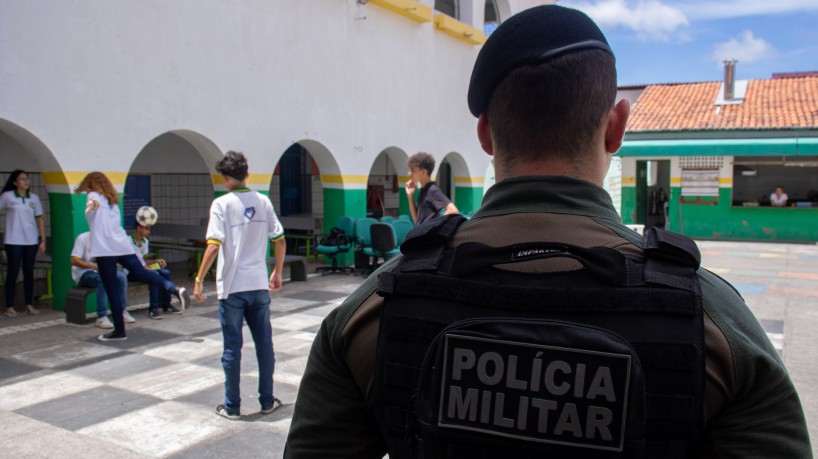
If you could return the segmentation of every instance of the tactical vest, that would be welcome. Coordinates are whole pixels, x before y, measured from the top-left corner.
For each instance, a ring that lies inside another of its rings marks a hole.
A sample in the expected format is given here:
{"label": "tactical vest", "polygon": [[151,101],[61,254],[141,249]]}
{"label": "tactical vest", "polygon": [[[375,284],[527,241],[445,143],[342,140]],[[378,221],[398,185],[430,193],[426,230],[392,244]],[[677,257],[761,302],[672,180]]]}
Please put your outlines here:
{"label": "tactical vest", "polygon": [[[643,258],[630,257],[607,247],[584,248],[563,244],[534,242],[498,248],[469,242],[452,249],[450,241],[464,218],[453,216],[419,225],[401,246],[405,256],[391,273],[380,274],[378,292],[384,299],[379,333],[374,384],[367,402],[393,458],[666,458],[695,456],[701,436],[705,374],[702,298],[695,270],[699,268],[699,253],[694,243],[682,236],[652,228],[646,233]],[[556,273],[520,273],[501,269],[504,265],[553,257],[568,257],[581,263],[585,269]]]}

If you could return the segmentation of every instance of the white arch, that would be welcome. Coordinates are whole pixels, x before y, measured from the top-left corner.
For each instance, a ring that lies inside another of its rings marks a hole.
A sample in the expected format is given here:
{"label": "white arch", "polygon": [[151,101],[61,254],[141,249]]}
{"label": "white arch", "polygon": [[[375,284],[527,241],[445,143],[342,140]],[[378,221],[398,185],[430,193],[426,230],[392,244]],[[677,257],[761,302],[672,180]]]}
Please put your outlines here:
{"label": "white arch", "polygon": [[[318,166],[319,169],[322,176],[331,175],[341,175],[341,170],[339,164],[328,148],[322,143],[318,141],[310,139],[303,139],[296,142],[306,149]],[[283,149],[280,154],[276,164],[280,161],[280,157],[287,149]]]}
{"label": "white arch", "polygon": [[[49,148],[35,135],[21,126],[11,121],[0,118],[0,132],[6,134],[10,140],[18,145],[20,150],[17,154],[24,155],[29,154],[29,158],[23,157],[15,158],[15,162],[9,164],[13,169],[20,168],[33,172],[57,174],[45,180],[48,192],[70,192],[68,182],[58,161]],[[16,149],[14,145],[5,146],[12,152]],[[30,157],[34,161],[27,161]],[[20,163],[20,167],[13,165]]]}
{"label": "white arch", "polygon": [[200,133],[185,129],[178,129],[165,132],[153,138],[143,147],[134,159],[129,168],[129,173],[200,173],[213,174],[215,165],[223,156],[223,153],[215,143]]}
{"label": "white arch", "polygon": [[441,164],[445,161],[451,166],[452,172],[452,177],[459,177],[466,178],[470,177],[469,169],[467,164],[465,160],[461,154],[453,151],[446,154],[439,164]]}

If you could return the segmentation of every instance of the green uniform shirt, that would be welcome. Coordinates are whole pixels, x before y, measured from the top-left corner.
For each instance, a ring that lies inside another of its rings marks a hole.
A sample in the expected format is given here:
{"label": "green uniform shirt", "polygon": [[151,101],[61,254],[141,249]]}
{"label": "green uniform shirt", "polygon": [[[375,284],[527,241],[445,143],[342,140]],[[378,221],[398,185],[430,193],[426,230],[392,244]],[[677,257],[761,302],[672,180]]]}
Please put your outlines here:
{"label": "green uniform shirt", "polygon": [[[706,426],[702,457],[810,458],[812,453],[803,411],[797,394],[783,363],[756,319],[737,292],[727,283],[713,273],[699,269],[705,315],[706,379],[704,421]],[[313,345],[299,391],[284,457],[301,458],[353,457],[358,458],[381,458],[387,452],[374,421],[367,411],[366,400],[374,378],[374,360],[382,299],[374,294],[377,284],[377,272],[324,320]],[[606,191],[590,183],[565,177],[519,177],[501,181],[489,190],[479,211],[461,227],[453,241],[454,246],[469,240],[495,246],[534,241],[562,242],[584,247],[607,246],[629,255],[641,255],[642,237],[623,225]],[[520,263],[513,268],[522,271],[559,271],[578,268],[571,259],[553,259]],[[398,261],[398,256],[385,264],[381,270],[391,270]]]}

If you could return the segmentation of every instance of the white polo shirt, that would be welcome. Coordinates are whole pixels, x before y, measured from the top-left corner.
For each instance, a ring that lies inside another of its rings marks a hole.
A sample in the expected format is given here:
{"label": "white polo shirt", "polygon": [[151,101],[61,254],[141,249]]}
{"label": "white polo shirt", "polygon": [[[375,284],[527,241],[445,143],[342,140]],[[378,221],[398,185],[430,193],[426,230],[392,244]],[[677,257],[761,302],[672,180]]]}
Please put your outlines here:
{"label": "white polo shirt", "polygon": [[143,257],[149,253],[149,242],[147,238],[142,238],[142,243],[140,244],[137,243],[136,240],[131,237],[131,241],[135,254],[141,263],[143,267],[147,266]]}
{"label": "white polo shirt", "polygon": [[214,200],[211,206],[209,222],[206,235],[208,243],[220,244],[216,280],[218,299],[224,299],[234,293],[269,289],[269,278],[267,274],[267,239],[278,240],[284,236],[283,228],[276,215],[268,197],[245,188],[236,190]]}
{"label": "white polo shirt", "polygon": [[[85,262],[91,263],[92,258],[90,254],[90,232],[85,232],[76,237],[71,254],[72,258],[76,257]],[[83,274],[87,271],[93,271],[93,270],[72,265],[71,269],[72,273],[72,277],[75,283],[78,283]]]}
{"label": "white polo shirt", "polygon": [[4,243],[12,245],[35,245],[39,243],[39,232],[36,218],[41,217],[44,213],[40,199],[36,194],[28,192],[26,196],[22,196],[18,195],[17,190],[11,190],[0,194],[0,210],[5,210],[5,226]]}
{"label": "white polo shirt", "polygon": [[93,199],[98,201],[100,205],[97,210],[86,211],[86,218],[89,225],[91,236],[91,257],[95,258],[100,257],[119,256],[133,254],[134,251],[130,237],[121,226],[121,215],[118,205],[110,205],[105,197],[96,192],[91,192],[87,194],[89,200]]}

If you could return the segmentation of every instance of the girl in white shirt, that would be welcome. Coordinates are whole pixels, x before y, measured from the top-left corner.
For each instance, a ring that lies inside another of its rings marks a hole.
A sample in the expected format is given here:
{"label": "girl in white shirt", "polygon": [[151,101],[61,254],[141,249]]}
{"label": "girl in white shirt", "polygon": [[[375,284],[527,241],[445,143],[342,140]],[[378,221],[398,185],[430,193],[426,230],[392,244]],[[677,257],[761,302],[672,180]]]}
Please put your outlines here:
{"label": "girl in white shirt", "polygon": [[126,339],[125,327],[123,318],[120,285],[116,278],[117,264],[121,265],[130,272],[130,277],[137,281],[158,286],[176,295],[179,299],[183,311],[186,307],[189,300],[185,292],[185,288],[177,286],[157,273],[144,268],[134,253],[130,238],[121,225],[121,214],[119,209],[117,192],[110,180],[102,172],[92,172],[87,175],[76,189],[76,193],[88,192],[85,214],[91,232],[91,257],[96,258],[99,273],[107,294],[114,321],[114,332],[97,337],[101,341],[120,341]]}
{"label": "girl in white shirt", "polygon": [[40,312],[33,305],[34,264],[36,256],[45,252],[45,246],[46,242],[43,217],[43,210],[40,199],[36,194],[30,193],[30,182],[28,174],[24,171],[18,169],[11,173],[0,195],[0,211],[5,210],[5,230],[4,241],[8,267],[5,285],[6,308],[3,315],[10,317],[16,316],[14,305],[15,289],[18,273],[22,264],[24,291],[24,298],[26,305],[26,309],[29,314],[36,314]]}

